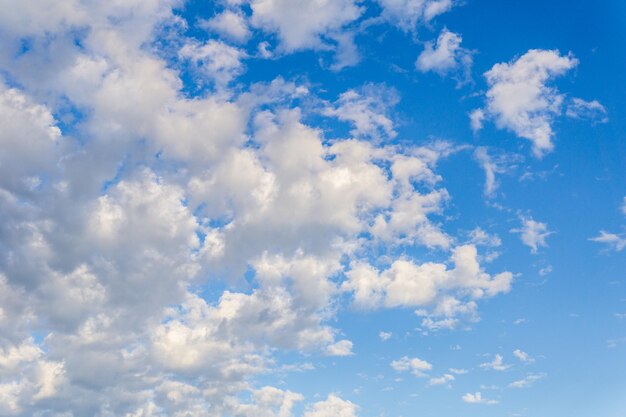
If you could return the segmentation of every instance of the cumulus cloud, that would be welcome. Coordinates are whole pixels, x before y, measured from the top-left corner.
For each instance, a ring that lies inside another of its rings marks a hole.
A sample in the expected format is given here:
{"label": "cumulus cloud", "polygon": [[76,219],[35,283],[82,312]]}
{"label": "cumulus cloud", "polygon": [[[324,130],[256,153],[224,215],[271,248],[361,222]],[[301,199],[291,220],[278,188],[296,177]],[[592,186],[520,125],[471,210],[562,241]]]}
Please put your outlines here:
{"label": "cumulus cloud", "polygon": [[467,393],[462,396],[462,400],[467,403],[472,404],[484,404],[491,405],[496,404],[499,402],[498,401],[482,397],[482,396],[481,392],[477,392],[473,394],[471,393]]}
{"label": "cumulus cloud", "polygon": [[447,12],[453,7],[455,2],[452,0],[377,0],[383,10],[382,17],[406,32],[415,30],[419,24],[424,24],[429,22],[437,16]]}
{"label": "cumulus cloud", "polygon": [[320,401],[315,403],[307,409],[303,415],[303,417],[357,417],[357,406],[353,403],[347,400],[343,400],[338,396],[334,394],[329,394],[326,400]]}
{"label": "cumulus cloud", "polygon": [[386,341],[390,339],[392,337],[392,333],[391,332],[387,332],[381,331],[379,333],[379,337],[382,341]]}
{"label": "cumulus cloud", "polygon": [[325,39],[341,30],[344,26],[357,19],[362,14],[362,8],[353,0],[341,0],[335,1],[325,0],[314,2],[303,0],[249,0],[252,11],[250,21],[251,25],[271,33],[276,33],[280,41],[280,49],[286,52],[291,52],[303,49],[327,49],[329,45]]}
{"label": "cumulus cloud", "polygon": [[[419,265],[407,260],[397,260],[388,269],[380,271],[365,263],[355,262],[348,274],[348,280],[343,287],[354,292],[354,303],[362,308],[399,307],[425,307],[434,306],[432,311],[419,314],[428,316],[423,324],[432,327],[454,327],[458,315],[475,316],[476,300],[509,291],[513,278],[511,273],[505,272],[492,276],[482,271],[477,259],[477,248],[471,244],[454,248],[451,259],[456,267],[449,269],[445,264],[427,263]],[[433,317],[443,318],[443,322],[433,321]]]}
{"label": "cumulus cloud", "polygon": [[230,10],[225,10],[209,20],[200,21],[200,27],[216,32],[228,39],[241,43],[245,42],[250,38],[251,34],[247,21],[243,13]]}
{"label": "cumulus cloud", "polygon": [[[478,300],[508,292],[513,278],[509,271],[490,276],[479,264],[476,245],[459,245],[444,229],[444,210],[449,198],[436,164],[454,150],[445,142],[389,144],[382,140],[397,135],[390,112],[398,97],[385,88],[352,88],[327,105],[328,115],[352,124],[351,138],[337,138],[310,123],[311,114],[293,103],[310,93],[308,87],[279,79],[268,83],[233,87],[244,70],[245,51],[226,42],[247,43],[253,27],[278,37],[278,54],[307,49],[337,49],[336,70],[359,60],[350,26],[363,13],[359,2],[347,1],[229,0],[226,9],[200,25],[222,39],[195,40],[183,35],[181,18],[172,10],[179,1],[152,0],[127,2],[41,1],[36,8],[16,4],[0,16],[1,34],[0,71],[12,84],[0,84],[0,260],[0,415],[151,416],[236,416],[289,417],[305,398],[297,392],[258,384],[258,377],[281,368],[281,353],[340,357],[352,354],[353,342],[343,338],[335,320],[347,293],[368,308],[425,308],[425,326],[445,327],[462,315],[474,318]],[[325,400],[303,406],[305,417],[356,417],[357,405],[331,393]],[[412,12],[408,22],[427,22],[451,6],[451,1],[406,2]],[[428,262],[394,254],[420,247],[441,251],[449,262]],[[409,357],[397,360],[398,371],[427,372],[431,364]],[[189,79],[208,88],[198,95],[188,94]],[[373,262],[381,246],[392,248],[381,262]],[[401,3],[387,2],[388,11]]]}
{"label": "cumulus cloud", "polygon": [[415,377],[422,377],[426,376],[426,372],[430,371],[432,369],[432,365],[428,362],[418,358],[410,358],[405,356],[397,360],[392,361],[390,365],[395,371],[400,372],[408,372],[412,373]]}
{"label": "cumulus cloud", "polygon": [[192,42],[188,43],[182,47],[179,53],[182,59],[189,60],[199,73],[211,80],[222,87],[227,84],[242,72],[243,66],[241,61],[245,55],[242,51],[219,41],[214,40],[210,40],[203,44]]}
{"label": "cumulus cloud", "polygon": [[429,385],[433,386],[438,385],[443,385],[455,380],[455,379],[454,375],[449,374],[445,374],[440,377],[435,377],[430,379],[429,381]]}
{"label": "cumulus cloud", "polygon": [[514,356],[522,362],[527,363],[531,363],[535,361],[535,359],[533,358],[527,353],[519,349],[515,349],[517,350],[513,351]]}
{"label": "cumulus cloud", "polygon": [[521,228],[512,229],[511,232],[516,233],[520,233],[520,237],[524,245],[528,246],[533,254],[537,253],[538,249],[541,247],[547,247],[546,238],[554,232],[549,231],[546,223],[539,222],[529,218],[522,218],[522,224]]}
{"label": "cumulus cloud", "polygon": [[427,72],[432,71],[440,75],[444,75],[453,72],[458,72],[457,76],[459,83],[464,82],[469,80],[472,61],[472,56],[471,52],[461,46],[462,38],[461,36],[444,28],[435,42],[426,42],[424,49],[418,57],[415,64],[417,69],[422,72]]}
{"label": "cumulus cloud", "polygon": [[368,85],[359,90],[349,90],[341,94],[334,104],[326,106],[322,111],[324,115],[336,118],[350,123],[353,127],[350,133],[356,137],[378,139],[386,138],[390,139],[395,137],[397,133],[394,129],[393,121],[389,118],[389,113],[398,101],[398,95],[396,91],[383,85]]}
{"label": "cumulus cloud", "polygon": [[484,118],[492,119],[498,128],[510,130],[518,136],[531,142],[534,155],[540,157],[554,148],[553,140],[554,132],[552,126],[553,121],[562,111],[564,95],[549,84],[553,79],[566,73],[578,65],[578,60],[570,54],[564,56],[554,50],[530,50],[512,62],[496,64],[484,74],[489,88],[486,94],[486,104],[484,108],[475,110],[471,115],[471,123],[474,130],[481,129]]}
{"label": "cumulus cloud", "polygon": [[480,367],[485,369],[499,371],[504,371],[510,368],[511,366],[512,365],[505,364],[503,360],[503,356],[498,354],[496,354],[491,362],[488,362],[480,364]]}

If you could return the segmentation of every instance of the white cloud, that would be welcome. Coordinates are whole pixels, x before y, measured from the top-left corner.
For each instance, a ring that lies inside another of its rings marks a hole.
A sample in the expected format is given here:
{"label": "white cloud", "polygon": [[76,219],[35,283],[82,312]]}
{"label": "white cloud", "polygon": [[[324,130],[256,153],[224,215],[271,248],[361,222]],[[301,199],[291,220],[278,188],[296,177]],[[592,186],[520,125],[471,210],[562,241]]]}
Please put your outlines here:
{"label": "white cloud", "polygon": [[482,120],[487,117],[494,120],[498,128],[510,130],[518,136],[532,142],[533,153],[539,157],[552,150],[554,146],[552,140],[554,133],[552,127],[553,119],[561,113],[564,96],[554,87],[547,85],[551,80],[567,72],[579,63],[572,55],[562,56],[558,51],[548,50],[530,50],[514,61],[494,65],[485,75],[489,89],[486,94],[486,107],[471,114],[472,127],[477,131],[482,125]]}
{"label": "white cloud", "polygon": [[389,117],[389,111],[398,103],[398,95],[394,90],[382,85],[367,85],[358,90],[349,90],[341,94],[335,104],[326,106],[322,111],[324,115],[337,118],[340,120],[350,122],[353,126],[351,133],[354,137],[378,139],[392,139],[397,135],[393,122]]}
{"label": "white cloud", "polygon": [[496,235],[488,233],[479,227],[477,227],[471,231],[469,235],[471,243],[477,245],[481,245],[491,247],[497,247],[501,246],[502,242],[500,238]]}
{"label": "white cloud", "polygon": [[445,374],[440,377],[435,377],[430,379],[429,381],[429,385],[433,386],[438,385],[443,385],[455,380],[454,376],[450,374]]}
{"label": "white cloud", "polygon": [[432,71],[440,75],[444,75],[454,71],[461,73],[459,77],[459,82],[466,81],[469,79],[472,62],[472,56],[471,52],[461,46],[462,38],[461,36],[444,28],[441,32],[435,43],[426,41],[424,49],[418,57],[415,64],[417,69],[422,72]]}
{"label": "white cloud", "polygon": [[526,353],[520,350],[521,349],[515,349],[517,350],[513,351],[514,356],[522,362],[527,363],[532,363],[536,360]]}
{"label": "white cloud", "polygon": [[245,56],[244,52],[238,49],[216,40],[209,40],[203,44],[195,42],[191,42],[184,45],[180,51],[180,57],[190,61],[202,75],[215,82],[218,86],[223,87],[235,78],[242,72],[243,66],[241,61]]}
{"label": "white cloud", "polygon": [[353,403],[347,400],[343,400],[338,396],[334,394],[329,394],[326,400],[317,402],[308,407],[302,417],[357,417],[357,411],[358,407]]}
{"label": "white cloud", "polygon": [[268,32],[277,34],[280,41],[280,49],[286,52],[291,52],[303,49],[326,49],[330,46],[325,42],[324,38],[340,31],[344,26],[357,19],[363,11],[354,0],[338,0],[334,1],[324,0],[313,2],[306,0],[250,0],[250,6],[252,10],[251,24]]}
{"label": "white cloud", "polygon": [[382,17],[406,32],[416,30],[418,25],[428,23],[437,16],[449,11],[454,5],[454,0],[377,0],[383,10]]}
{"label": "white cloud", "polygon": [[410,358],[405,356],[397,360],[392,361],[390,365],[395,371],[400,372],[408,372],[412,373],[415,377],[422,377],[426,376],[426,372],[432,370],[432,365],[426,361],[418,358]]}
{"label": "white cloud", "polygon": [[501,355],[497,354],[494,357],[493,361],[480,364],[480,367],[485,369],[499,371],[504,371],[510,368],[512,366],[507,364],[506,365],[503,361],[503,357]]}
{"label": "white cloud", "polygon": [[608,122],[607,111],[603,105],[596,100],[590,101],[586,101],[579,98],[573,98],[568,102],[565,115],[569,117],[579,119],[586,119],[593,122],[604,123]]}
{"label": "white cloud", "polygon": [[[508,271],[492,276],[482,271],[477,260],[477,251],[474,245],[464,245],[454,249],[451,259],[455,267],[449,270],[445,264],[429,263],[418,265],[406,260],[396,260],[387,270],[379,271],[367,264],[361,262],[355,263],[347,274],[349,279],[344,285],[345,289],[353,291],[355,305],[367,308],[392,307],[412,307],[435,306],[430,313],[436,317],[443,317],[446,322],[442,323],[426,320],[424,324],[430,324],[435,327],[453,327],[455,315],[475,315],[476,304],[474,300],[509,291],[513,277]],[[459,296],[469,297],[470,301],[463,302],[453,295],[456,291]]]}
{"label": "white cloud", "polygon": [[[279,353],[346,356],[353,348],[333,326],[342,302],[347,263],[368,267],[386,283],[380,306],[432,308],[432,327],[455,321],[457,315],[475,315],[476,300],[509,291],[512,275],[507,272],[492,276],[481,270],[474,245],[457,246],[434,217],[442,215],[449,196],[436,172],[437,163],[454,150],[442,141],[424,146],[383,144],[362,139],[396,134],[389,112],[395,97],[376,102],[380,90],[355,89],[356,95],[330,105],[338,117],[353,124],[356,139],[328,138],[326,132],[305,124],[307,112],[293,107],[293,101],[308,95],[308,88],[279,79],[266,85],[231,87],[243,70],[244,51],[217,40],[197,41],[181,36],[184,22],[172,12],[178,1],[150,0],[117,2],[73,1],[12,5],[0,17],[3,47],[0,56],[0,69],[18,88],[0,87],[0,215],[0,307],[0,415],[219,416],[290,417],[302,394],[257,384],[256,376],[282,369]],[[349,1],[307,2],[252,0],[252,25],[278,35],[280,53],[309,48],[321,50],[337,47],[337,67],[353,64],[357,58],[351,23],[361,15],[360,3]],[[389,256],[386,268],[367,265],[378,244],[398,250],[418,245],[452,251],[449,265]],[[244,13],[228,8],[205,25],[231,41],[244,42],[250,37]],[[332,394],[304,411],[307,417],[355,417],[357,406]],[[190,98],[179,70],[192,68],[193,75],[216,86]],[[449,7],[445,1],[423,3],[419,20],[426,21]],[[24,37],[32,41],[32,49],[13,61]],[[425,365],[408,358],[410,372],[423,371]],[[173,51],[159,49],[171,36]],[[204,292],[207,282],[225,290]],[[76,127],[65,136],[58,126]],[[153,38],[171,26],[165,39]],[[357,285],[348,291],[368,293]],[[229,6],[240,6],[245,2],[230,0]]]}
{"label": "white cloud", "polygon": [[528,246],[533,254],[537,253],[538,249],[541,247],[547,247],[546,238],[554,232],[549,231],[546,223],[538,222],[530,218],[522,218],[522,227],[520,228],[512,229],[511,232],[516,233],[521,233],[520,237],[524,245]]}
{"label": "white cloud", "polygon": [[620,208],[621,213],[626,216],[626,195],[623,199],[622,204]]}
{"label": "white cloud", "polygon": [[383,342],[388,340],[392,337],[392,333],[391,332],[387,332],[381,331],[379,333],[379,337]]}
{"label": "white cloud", "polygon": [[331,356],[349,356],[353,354],[352,350],[353,344],[350,340],[341,340],[327,347],[327,354]]}
{"label": "white cloud", "polygon": [[478,147],[474,152],[474,156],[484,171],[485,175],[484,195],[492,198],[499,185],[495,175],[498,173],[502,173],[503,169],[492,159],[488,153],[486,148],[482,147]]}
{"label": "white cloud", "polygon": [[498,401],[485,398],[483,398],[481,392],[477,392],[473,394],[471,393],[467,393],[462,396],[463,401],[467,403],[474,404],[484,404],[491,405],[496,404],[499,402]]}
{"label": "white cloud", "polygon": [[243,13],[230,10],[224,10],[224,11],[212,18],[201,22],[199,26],[214,31],[227,38],[236,42],[242,43],[247,41],[251,37],[251,32],[249,28],[245,17]]}
{"label": "white cloud", "polygon": [[542,379],[546,377],[546,374],[542,373],[536,374],[537,373],[533,374],[528,374],[527,376],[520,380],[515,381],[509,384],[510,389],[511,388],[526,388],[531,386],[537,381]]}
{"label": "white cloud", "polygon": [[618,252],[622,250],[626,247],[626,236],[624,236],[604,231],[600,231],[600,233],[598,236],[588,239],[595,242],[604,244],[610,247],[614,250]]}

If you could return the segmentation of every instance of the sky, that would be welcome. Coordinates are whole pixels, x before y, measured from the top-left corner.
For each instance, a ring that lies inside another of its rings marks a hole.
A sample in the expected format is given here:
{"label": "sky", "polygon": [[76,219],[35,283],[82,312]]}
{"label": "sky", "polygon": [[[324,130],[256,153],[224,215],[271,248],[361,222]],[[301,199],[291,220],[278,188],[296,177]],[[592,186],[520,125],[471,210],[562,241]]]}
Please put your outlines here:
{"label": "sky", "polygon": [[626,404],[626,6],[622,1],[456,0],[45,0],[22,2],[0,0],[0,297],[0,416],[58,417],[623,417]]}

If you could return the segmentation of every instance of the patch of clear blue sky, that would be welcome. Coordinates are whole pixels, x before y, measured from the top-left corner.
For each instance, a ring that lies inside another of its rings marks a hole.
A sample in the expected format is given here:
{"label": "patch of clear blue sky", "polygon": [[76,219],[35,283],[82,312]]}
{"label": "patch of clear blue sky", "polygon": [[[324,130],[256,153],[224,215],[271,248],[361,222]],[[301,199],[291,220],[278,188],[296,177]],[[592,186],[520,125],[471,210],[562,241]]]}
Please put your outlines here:
{"label": "patch of clear blue sky", "polygon": [[[463,47],[474,50],[473,83],[457,88],[454,80],[433,74],[421,74],[414,70],[414,62],[424,45],[389,25],[374,26],[355,38],[363,59],[359,65],[336,73],[328,70],[333,54],[306,50],[274,60],[246,59],[246,72],[235,81],[245,87],[254,82],[268,82],[278,76],[288,80],[307,80],[322,99],[333,100],[343,91],[369,83],[383,83],[398,90],[402,98],[394,111],[399,134],[397,140],[420,144],[439,137],[463,145],[488,146],[493,154],[516,155],[515,167],[500,177],[498,196],[487,203],[482,193],[484,175],[467,150],[451,156],[437,167],[452,198],[446,214],[454,217],[445,222],[446,231],[460,238],[477,225],[502,237],[501,257],[485,267],[493,274],[507,269],[519,274],[511,293],[480,303],[481,320],[468,330],[444,331],[423,335],[416,331],[421,319],[408,310],[365,312],[348,309],[340,313],[336,324],[354,344],[355,355],[347,358],[308,358],[286,353],[285,362],[313,362],[316,370],[262,377],[273,384],[282,379],[286,387],[310,397],[334,389],[361,406],[362,416],[546,416],[555,417],[590,416],[621,417],[626,409],[626,340],[609,349],[607,341],[626,339],[626,322],[613,314],[626,312],[626,252],[603,251],[601,246],[588,240],[602,229],[623,232],[626,219],[618,210],[626,191],[626,3],[619,1],[468,0],[417,33],[420,41],[434,40],[443,26],[463,36]],[[598,99],[608,110],[609,123],[596,124],[564,118],[555,121],[555,150],[539,161],[531,156],[529,142],[489,125],[476,137],[469,128],[467,113],[480,105],[486,86],[482,74],[498,62],[506,62],[534,48],[572,52],[580,61],[578,67],[553,83],[564,93],[587,100]],[[427,380],[393,372],[389,362],[404,356],[423,358],[434,365],[431,375],[440,377],[449,367],[469,369],[469,374],[459,375],[451,388],[426,386]],[[547,224],[551,232],[547,246],[534,256],[510,230],[519,226],[519,215],[527,215]],[[207,33],[193,27],[194,21],[214,15],[216,5],[206,1],[192,1],[180,13],[190,24],[189,35],[204,38]],[[514,366],[507,372],[486,371],[478,367],[498,353]],[[547,375],[530,389],[509,389],[506,385],[531,373]],[[478,392],[501,403],[491,406],[464,404],[461,395]],[[345,135],[347,126],[314,118],[329,137]],[[533,364],[522,365],[511,353],[519,348],[536,358]],[[523,172],[547,173],[544,179],[520,181]],[[380,330],[393,332],[393,337],[385,343],[377,337]],[[442,253],[421,251],[419,258],[441,258]],[[550,265],[553,271],[542,277],[538,271]],[[493,208],[494,201],[506,209]],[[525,322],[515,325],[513,321],[523,318]],[[189,88],[189,94],[203,93]]]}

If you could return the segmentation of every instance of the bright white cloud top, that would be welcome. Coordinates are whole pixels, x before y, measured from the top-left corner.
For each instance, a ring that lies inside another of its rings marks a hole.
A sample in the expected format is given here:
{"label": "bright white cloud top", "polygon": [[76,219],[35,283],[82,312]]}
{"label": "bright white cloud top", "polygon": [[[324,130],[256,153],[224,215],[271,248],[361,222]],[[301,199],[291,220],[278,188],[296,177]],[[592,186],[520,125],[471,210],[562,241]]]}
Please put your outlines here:
{"label": "bright white cloud top", "polygon": [[[469,4],[452,0],[133,0],[17,2],[0,1],[0,364],[0,415],[23,417],[361,417],[424,414],[457,417],[478,406],[487,416],[518,415],[521,410],[558,417],[552,404],[523,397],[539,385],[558,394],[579,378],[559,379],[570,366],[601,368],[626,371],[623,357],[598,354],[584,364],[574,364],[561,343],[579,347],[582,333],[613,353],[624,348],[622,328],[569,323],[588,314],[615,320],[622,312],[626,209],[624,152],[621,102],[594,81],[604,66],[605,51],[589,52],[585,44],[538,40],[528,35],[499,34],[507,45],[496,45],[483,34],[498,22],[485,16],[498,2]],[[594,284],[603,279],[615,288],[612,300]],[[618,387],[619,375],[606,371],[606,386]],[[599,309],[579,300],[590,293]],[[563,340],[553,340],[555,327],[564,328]]]}

